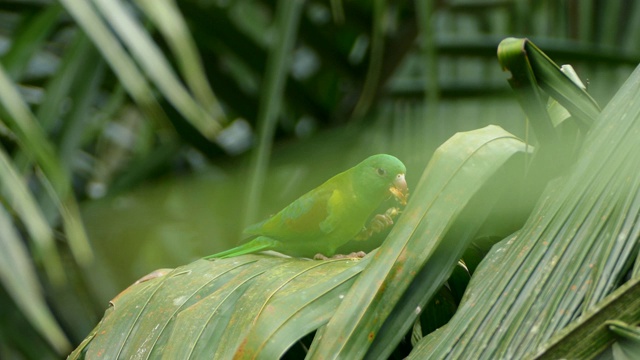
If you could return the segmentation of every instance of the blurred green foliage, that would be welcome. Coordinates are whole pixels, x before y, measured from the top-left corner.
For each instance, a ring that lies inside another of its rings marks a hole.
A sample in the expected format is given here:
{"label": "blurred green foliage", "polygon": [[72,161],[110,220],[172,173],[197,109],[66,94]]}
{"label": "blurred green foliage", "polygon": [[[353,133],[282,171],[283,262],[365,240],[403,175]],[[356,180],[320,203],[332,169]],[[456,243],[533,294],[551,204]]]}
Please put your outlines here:
{"label": "blurred green foliage", "polygon": [[[529,37],[558,63],[571,62],[597,102],[604,106],[640,59],[636,45],[640,37],[640,5],[633,2],[585,1],[486,1],[250,0],[94,0],[11,0],[0,2],[0,181],[0,219],[8,224],[0,235],[2,289],[0,293],[0,358],[56,358],[80,342],[97,322],[110,299],[137,278],[157,268],[177,266],[222,249],[240,240],[240,231],[244,222],[269,215],[332,175],[379,151],[394,154],[407,163],[409,187],[416,183],[434,149],[454,133],[494,123],[535,144],[496,59],[497,44],[507,36]],[[288,14],[277,22],[275,14]]]}

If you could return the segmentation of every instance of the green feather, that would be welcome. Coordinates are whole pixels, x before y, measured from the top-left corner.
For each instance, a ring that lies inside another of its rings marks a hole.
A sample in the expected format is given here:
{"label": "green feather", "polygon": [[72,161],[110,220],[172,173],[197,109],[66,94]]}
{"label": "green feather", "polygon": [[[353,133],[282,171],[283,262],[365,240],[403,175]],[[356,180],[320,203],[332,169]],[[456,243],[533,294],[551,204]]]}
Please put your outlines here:
{"label": "green feather", "polygon": [[206,259],[220,258],[220,259],[253,253],[266,250],[272,249],[281,245],[279,241],[264,236],[260,236],[247,243],[231,249],[212,255],[203,258]]}

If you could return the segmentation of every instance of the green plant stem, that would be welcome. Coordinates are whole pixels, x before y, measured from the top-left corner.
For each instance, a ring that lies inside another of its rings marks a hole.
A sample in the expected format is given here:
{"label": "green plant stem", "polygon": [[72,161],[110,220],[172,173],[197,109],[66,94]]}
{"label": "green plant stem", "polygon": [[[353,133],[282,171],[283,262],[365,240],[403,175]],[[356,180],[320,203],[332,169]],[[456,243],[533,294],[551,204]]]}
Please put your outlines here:
{"label": "green plant stem", "polygon": [[277,42],[269,52],[263,86],[263,90],[258,115],[258,143],[251,160],[251,176],[248,187],[247,207],[245,211],[244,225],[248,225],[256,220],[271,150],[276,126],[280,112],[286,79],[290,63],[290,58],[300,20],[301,11],[305,2],[304,0],[282,0],[277,3],[275,18],[276,31],[275,36]]}

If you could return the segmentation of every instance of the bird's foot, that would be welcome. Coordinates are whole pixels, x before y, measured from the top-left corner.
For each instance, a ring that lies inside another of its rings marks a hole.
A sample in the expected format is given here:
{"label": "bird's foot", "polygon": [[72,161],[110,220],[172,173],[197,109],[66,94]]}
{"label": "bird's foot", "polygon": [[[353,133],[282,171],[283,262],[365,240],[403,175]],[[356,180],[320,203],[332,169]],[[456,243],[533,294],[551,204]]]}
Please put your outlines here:
{"label": "bird's foot", "polygon": [[322,260],[337,259],[362,258],[366,256],[366,253],[363,251],[359,251],[357,252],[353,252],[349,254],[337,254],[330,257],[328,257],[324,255],[319,253],[314,256],[314,260]]}
{"label": "bird's foot", "polygon": [[396,207],[391,207],[383,214],[376,214],[370,221],[367,227],[366,227],[356,236],[355,240],[365,240],[369,238],[373,235],[381,232],[394,224],[394,218],[400,213],[400,209]]}
{"label": "bird's foot", "polygon": [[395,208],[390,208],[383,214],[378,214],[374,216],[370,223],[369,227],[374,233],[378,233],[393,225],[394,221],[391,214],[395,214],[395,212],[399,209]]}

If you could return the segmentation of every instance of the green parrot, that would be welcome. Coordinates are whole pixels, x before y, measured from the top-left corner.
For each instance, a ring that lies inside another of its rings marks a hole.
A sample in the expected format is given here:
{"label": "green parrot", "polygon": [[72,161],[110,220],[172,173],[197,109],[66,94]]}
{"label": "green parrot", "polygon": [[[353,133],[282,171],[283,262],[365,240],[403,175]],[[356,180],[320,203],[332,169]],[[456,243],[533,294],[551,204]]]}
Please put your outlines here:
{"label": "green parrot", "polygon": [[[226,258],[268,250],[274,250],[290,256],[325,259],[334,255],[339,247],[353,239],[361,240],[364,234],[380,231],[381,227],[393,224],[390,213],[397,214],[397,209],[376,215],[372,213],[385,201],[392,197],[404,205],[408,196],[408,190],[405,178],[406,166],[396,157],[384,153],[369,157],[357,165],[333,177],[318,187],[308,192],[270,218],[246,228],[244,234],[256,238],[245,244],[204,258]],[[375,229],[366,228],[366,222],[373,216],[370,226]]]}

